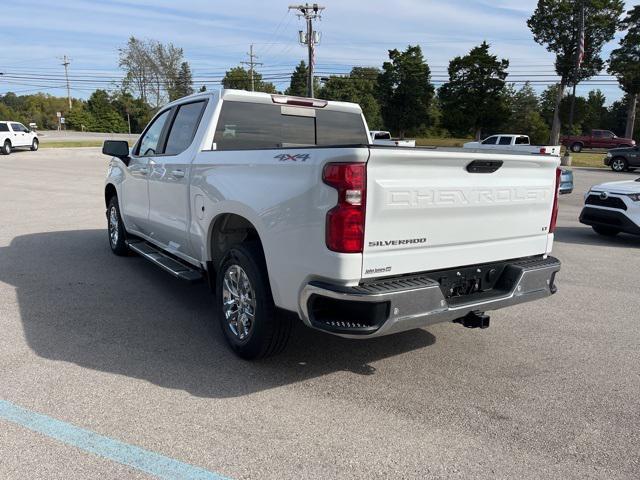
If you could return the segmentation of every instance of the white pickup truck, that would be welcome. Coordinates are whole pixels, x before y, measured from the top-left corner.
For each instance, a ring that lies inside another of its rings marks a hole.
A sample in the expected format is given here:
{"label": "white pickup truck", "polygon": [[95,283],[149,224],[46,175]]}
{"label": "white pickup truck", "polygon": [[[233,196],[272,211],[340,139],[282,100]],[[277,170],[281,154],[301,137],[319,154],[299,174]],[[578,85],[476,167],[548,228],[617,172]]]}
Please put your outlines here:
{"label": "white pickup truck", "polygon": [[481,150],[486,149],[490,150],[517,151],[525,153],[534,153],[554,155],[560,155],[561,146],[539,145],[531,145],[528,135],[512,134],[497,134],[486,138],[481,141],[468,142],[463,144],[463,148]]}
{"label": "white pickup truck", "polygon": [[198,94],[173,102],[160,110],[131,150],[125,141],[105,141],[103,152],[111,157],[104,190],[110,247],[116,255],[126,255],[130,249],[186,282],[207,279],[216,294],[216,316],[233,351],[247,359],[274,354],[285,346],[294,320],[300,319],[309,327],[345,337],[365,339],[451,320],[469,327],[487,327],[490,319],[484,312],[548,296],[556,291],[554,280],[561,263],[550,255],[557,215],[558,156],[482,153],[454,150],[377,147],[370,145],[366,122],[358,105],[245,91],[227,90]]}
{"label": "white pickup truck", "polygon": [[39,140],[36,132],[29,129],[19,122],[5,121],[0,121],[0,152],[4,155],[9,155],[15,149],[21,147],[27,147],[34,151],[38,150],[39,146]]}
{"label": "white pickup truck", "polygon": [[374,145],[381,145],[403,147],[415,147],[415,139],[404,139],[392,138],[390,131],[370,131],[371,143]]}

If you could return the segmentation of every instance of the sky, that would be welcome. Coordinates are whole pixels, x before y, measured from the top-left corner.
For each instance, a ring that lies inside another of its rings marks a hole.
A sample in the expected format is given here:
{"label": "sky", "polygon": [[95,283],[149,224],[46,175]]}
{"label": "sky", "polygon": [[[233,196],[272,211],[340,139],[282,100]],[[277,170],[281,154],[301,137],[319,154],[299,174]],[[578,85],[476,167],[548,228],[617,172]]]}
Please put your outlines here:
{"label": "sky", "polygon": [[[111,88],[124,73],[118,68],[118,49],[124,46],[130,36],[153,39],[183,48],[185,58],[191,65],[196,86],[207,83],[209,89],[216,88],[225,71],[248,59],[247,54],[251,43],[261,63],[257,70],[280,89],[287,88],[290,73],[298,62],[306,58],[306,48],[298,43],[298,31],[305,28],[302,20],[287,10],[292,1],[206,0],[4,0],[0,46],[0,95],[9,91],[25,94],[41,91],[55,95],[66,95],[62,59],[65,54],[70,58],[71,95],[86,99],[95,88]],[[381,66],[389,49],[419,44],[431,69],[436,87],[445,81],[448,62],[457,55],[463,55],[484,40],[490,43],[492,52],[510,61],[510,81],[537,80],[536,90],[540,91],[554,80],[553,55],[535,42],[525,22],[535,8],[536,0],[396,0],[392,2],[377,0],[327,0],[320,4],[326,7],[315,28],[321,32],[321,42],[316,52],[317,75],[346,73],[354,66]],[[590,89],[599,88],[605,93],[608,105],[622,94],[611,76],[603,76],[578,86],[577,93],[585,95]],[[620,40],[619,34],[602,52],[605,59]],[[627,10],[640,1],[626,0]]]}

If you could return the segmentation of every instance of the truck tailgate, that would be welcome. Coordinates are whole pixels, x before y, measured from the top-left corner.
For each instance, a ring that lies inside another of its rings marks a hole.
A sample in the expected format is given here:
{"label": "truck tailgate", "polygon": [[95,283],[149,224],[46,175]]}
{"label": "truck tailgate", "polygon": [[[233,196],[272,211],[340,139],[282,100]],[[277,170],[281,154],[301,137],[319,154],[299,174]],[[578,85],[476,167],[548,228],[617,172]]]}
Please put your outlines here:
{"label": "truck tailgate", "polygon": [[[552,237],[548,232],[554,201],[555,173],[560,157],[545,155],[507,154],[495,152],[482,153],[457,151],[370,147],[370,155],[367,167],[367,188],[363,277],[379,277],[461,266],[545,254]],[[478,173],[467,167],[473,162],[480,167]],[[488,169],[482,166],[485,161],[489,161]]]}

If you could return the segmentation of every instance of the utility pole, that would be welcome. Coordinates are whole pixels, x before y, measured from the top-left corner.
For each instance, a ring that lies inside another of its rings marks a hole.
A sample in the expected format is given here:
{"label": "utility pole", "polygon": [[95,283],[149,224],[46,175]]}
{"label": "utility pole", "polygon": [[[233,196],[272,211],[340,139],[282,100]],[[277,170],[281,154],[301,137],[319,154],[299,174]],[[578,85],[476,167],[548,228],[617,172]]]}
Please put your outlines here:
{"label": "utility pole", "polygon": [[66,55],[65,56],[64,54],[62,66],[63,64],[65,71],[66,84],[68,101],[69,110],[73,109],[72,108],[72,103],[70,93],[70,86],[68,72],[68,67],[70,64],[70,59],[68,59]]}
{"label": "utility pole", "polygon": [[239,63],[249,65],[249,69],[251,78],[251,91],[255,91],[254,73],[255,69],[254,68],[255,65],[262,65],[262,63],[254,61],[254,58],[259,58],[253,52],[253,44],[250,45],[250,50],[247,54],[249,57],[249,61],[243,61]]}
{"label": "utility pole", "polygon": [[306,37],[300,30],[300,43],[308,46],[308,72],[307,89],[309,98],[314,96],[314,77],[313,73],[315,61],[315,47],[319,42],[320,37],[319,32],[313,31],[313,20],[321,19],[321,13],[326,7],[320,6],[316,3],[312,5],[307,4],[293,5],[289,6],[289,10],[295,10],[300,12],[297,16],[304,17],[306,21],[307,30]]}

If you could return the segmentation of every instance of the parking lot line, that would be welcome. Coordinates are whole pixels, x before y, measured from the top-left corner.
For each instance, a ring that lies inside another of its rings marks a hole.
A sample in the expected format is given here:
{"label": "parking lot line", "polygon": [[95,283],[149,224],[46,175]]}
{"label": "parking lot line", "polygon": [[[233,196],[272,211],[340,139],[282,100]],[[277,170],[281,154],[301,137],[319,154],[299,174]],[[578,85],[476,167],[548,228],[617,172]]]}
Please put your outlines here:
{"label": "parking lot line", "polygon": [[82,450],[139,470],[162,479],[173,480],[183,479],[190,480],[229,480],[218,474],[133,445],[127,444],[39,413],[31,411],[7,401],[0,400],[0,418],[16,424]]}

